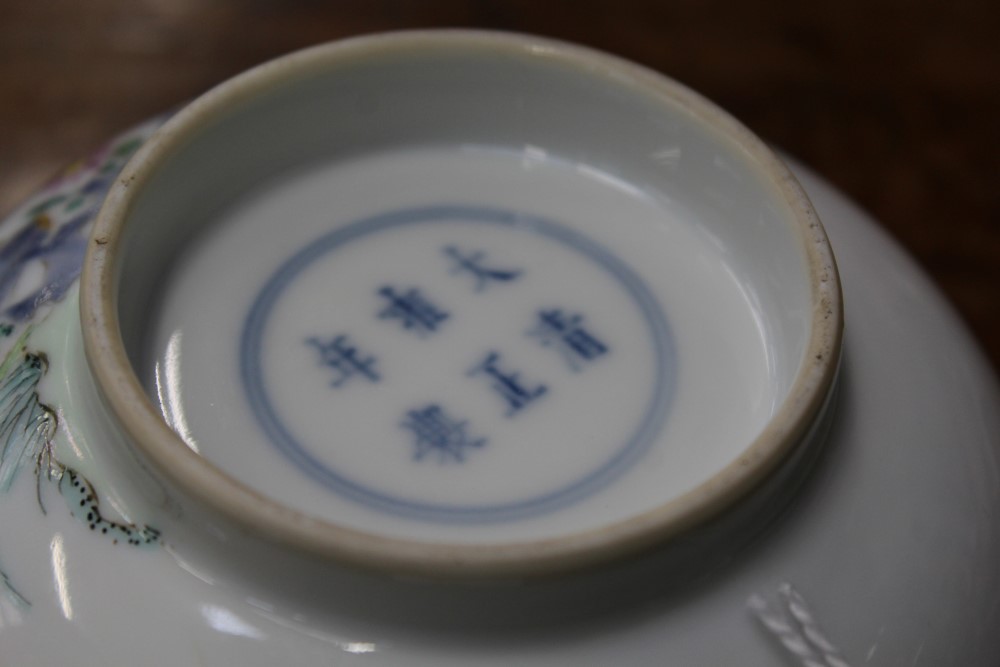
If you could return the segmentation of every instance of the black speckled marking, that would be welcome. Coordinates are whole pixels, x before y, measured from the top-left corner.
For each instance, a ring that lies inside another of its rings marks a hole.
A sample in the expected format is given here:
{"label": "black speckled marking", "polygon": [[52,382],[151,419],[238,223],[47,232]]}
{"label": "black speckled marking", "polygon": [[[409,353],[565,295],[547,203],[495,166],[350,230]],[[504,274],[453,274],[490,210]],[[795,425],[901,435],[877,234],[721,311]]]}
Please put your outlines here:
{"label": "black speckled marking", "polygon": [[115,545],[120,541],[124,541],[133,546],[153,544],[159,542],[160,532],[156,529],[147,525],[139,526],[112,521],[103,517],[99,508],[99,500],[93,487],[89,481],[75,470],[66,468],[58,487],[70,506],[70,514],[86,523],[90,530],[109,537]]}

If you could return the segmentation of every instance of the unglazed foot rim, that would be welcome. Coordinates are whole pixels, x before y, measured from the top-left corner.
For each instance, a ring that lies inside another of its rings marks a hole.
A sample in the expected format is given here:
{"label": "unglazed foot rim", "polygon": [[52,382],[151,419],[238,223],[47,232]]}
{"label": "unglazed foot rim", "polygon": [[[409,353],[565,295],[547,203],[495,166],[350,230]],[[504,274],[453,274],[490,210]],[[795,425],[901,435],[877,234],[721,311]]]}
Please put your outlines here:
{"label": "unglazed foot rim", "polygon": [[[749,131],[698,95],[655,73],[604,54],[540,38],[471,31],[428,31],[359,38],[308,49],[256,68],[214,89],[169,120],[125,168],[108,197],[96,223],[82,271],[80,304],[86,357],[102,394],[136,449],[173,485],[245,530],[276,543],[339,562],[388,572],[447,578],[471,578],[533,575],[573,570],[634,553],[661,543],[719,514],[753,490],[790,456],[819,418],[834,383],[840,358],[843,321],[840,285],[835,262],[824,231],[809,201],[786,167]],[[791,387],[762,432],[732,461],[701,484],[662,505],[620,521],[552,539],[536,539],[498,544],[460,544],[395,538],[314,518],[278,502],[240,481],[192,450],[168,425],[140,381],[127,354],[118,316],[118,294],[124,226],[139,192],[163,162],[236,104],[245,102],[293,77],[303,77],[331,66],[346,66],[356,59],[387,57],[407,49],[440,47],[473,49],[500,57],[533,58],[582,71],[586,69],[648,91],[691,114],[737,148],[778,192],[794,220],[810,279],[812,311],[807,346]]]}

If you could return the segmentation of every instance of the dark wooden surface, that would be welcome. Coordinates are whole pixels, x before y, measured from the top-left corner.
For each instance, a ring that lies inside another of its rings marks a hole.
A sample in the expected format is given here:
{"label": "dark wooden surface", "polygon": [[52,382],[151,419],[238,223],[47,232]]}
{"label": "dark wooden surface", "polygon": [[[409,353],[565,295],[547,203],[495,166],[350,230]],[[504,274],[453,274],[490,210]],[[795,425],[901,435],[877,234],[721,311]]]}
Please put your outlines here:
{"label": "dark wooden surface", "polygon": [[750,3],[691,0],[651,2],[392,0],[0,0],[0,214],[10,210],[63,164],[81,156],[124,127],[176,105],[249,66],[305,45],[365,32],[430,26],[469,26],[532,32],[587,44],[651,66],[695,88],[733,113],[762,137],[810,165],[873,214],[924,266],[957,306],[998,368],[1000,357],[1000,1],[875,1],[859,2],[773,0]]}

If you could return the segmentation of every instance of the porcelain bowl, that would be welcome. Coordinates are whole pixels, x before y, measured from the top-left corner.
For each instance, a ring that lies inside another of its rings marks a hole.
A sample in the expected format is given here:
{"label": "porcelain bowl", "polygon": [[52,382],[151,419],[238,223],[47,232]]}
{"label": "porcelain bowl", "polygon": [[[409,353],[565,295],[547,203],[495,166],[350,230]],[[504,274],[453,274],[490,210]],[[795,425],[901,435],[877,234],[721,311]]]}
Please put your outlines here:
{"label": "porcelain bowl", "polygon": [[171,118],[128,163],[107,197],[90,240],[81,281],[81,320],[87,361],[114,428],[124,434],[124,461],[156,479],[176,516],[175,536],[197,525],[232,560],[251,558],[246,540],[290,557],[407,576],[476,579],[563,573],[666,547],[713,525],[715,544],[754,528],[786,498],[822,439],[823,418],[835,385],[843,326],[839,278],[823,228],[790,172],[757,138],[710,102],[660,74],[592,50],[534,37],[469,31],[427,31],[356,38],[298,52],[249,71],[213,89]]}

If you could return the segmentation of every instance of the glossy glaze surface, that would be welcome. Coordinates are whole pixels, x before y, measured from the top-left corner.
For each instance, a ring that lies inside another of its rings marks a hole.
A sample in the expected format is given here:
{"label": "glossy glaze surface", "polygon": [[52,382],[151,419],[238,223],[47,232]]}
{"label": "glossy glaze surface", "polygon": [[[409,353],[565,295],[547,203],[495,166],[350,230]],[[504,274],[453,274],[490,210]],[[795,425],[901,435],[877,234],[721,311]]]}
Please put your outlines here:
{"label": "glossy glaze surface", "polygon": [[[173,270],[157,330],[155,392],[173,425],[202,454],[239,478],[298,509],[363,529],[384,520],[376,511],[421,521],[388,523],[384,529],[414,538],[489,541],[558,535],[633,513],[695,487],[758,435],[782,398],[777,368],[776,341],[762,338],[758,312],[722,255],[685,217],[639,191],[623,191],[599,175],[536,158],[486,151],[423,150],[388,154],[312,174],[243,202]],[[430,438],[426,405],[436,405],[441,428],[449,418],[466,425]],[[448,201],[456,192],[479,205],[413,205],[413,191],[428,201]],[[344,209],[388,212],[355,219]],[[596,500],[571,513],[561,511],[592,496]],[[277,240],[274,220],[296,220],[299,226],[282,225]],[[593,494],[613,483],[618,495]],[[536,519],[532,525],[510,525],[516,518]],[[560,510],[558,526],[542,517]],[[521,212],[497,207],[513,200]],[[244,386],[250,399],[231,391]],[[695,446],[699,456],[680,454]],[[249,247],[258,259],[245,261]]]}
{"label": "glossy glaze surface", "polygon": [[[290,598],[264,586],[238,588],[176,556],[167,534],[162,547],[137,551],[101,538],[73,516],[58,488],[43,483],[41,512],[30,465],[0,498],[0,558],[7,580],[28,606],[6,593],[0,602],[3,658],[13,664],[75,665],[132,664],[138,655],[149,665],[197,664],[268,665],[292,659],[300,664],[443,665],[488,664],[744,664],[758,667],[801,664],[747,607],[751,599],[777,614],[790,599],[782,583],[792,584],[825,634],[848,664],[992,666],[1000,657],[996,636],[1000,531],[995,520],[1000,499],[998,399],[996,381],[947,305],[913,264],[859,211],[805,170],[797,170],[828,228],[842,269],[849,323],[840,391],[830,441],[794,505],[752,546],[684,590],[659,590],[652,578],[642,605],[625,601],[581,620],[454,634],[427,626],[426,612],[389,622],[367,612],[379,599],[327,599],[319,612],[314,600]],[[49,366],[38,387],[41,403],[59,407],[61,429],[52,442],[59,458],[88,475],[110,517],[123,509],[136,522],[142,514],[129,480],[115,479],[108,443],[81,439],[73,417],[93,409],[93,394],[65,378],[85,373],[71,293],[27,342],[36,350],[47,351]]]}
{"label": "glossy glaze surface", "polygon": [[171,118],[126,167],[98,217],[80,283],[84,346],[98,386],[138,456],[176,496],[189,521],[233,523],[208,532],[261,536],[288,549],[393,574],[479,578],[566,572],[661,544],[751,494],[797,454],[830,395],[841,353],[842,309],[836,267],[822,226],[794,179],[760,140],[711,103],[658,73],[585,48],[526,35],[432,30],[361,37],[298,51],[222,83]]}

